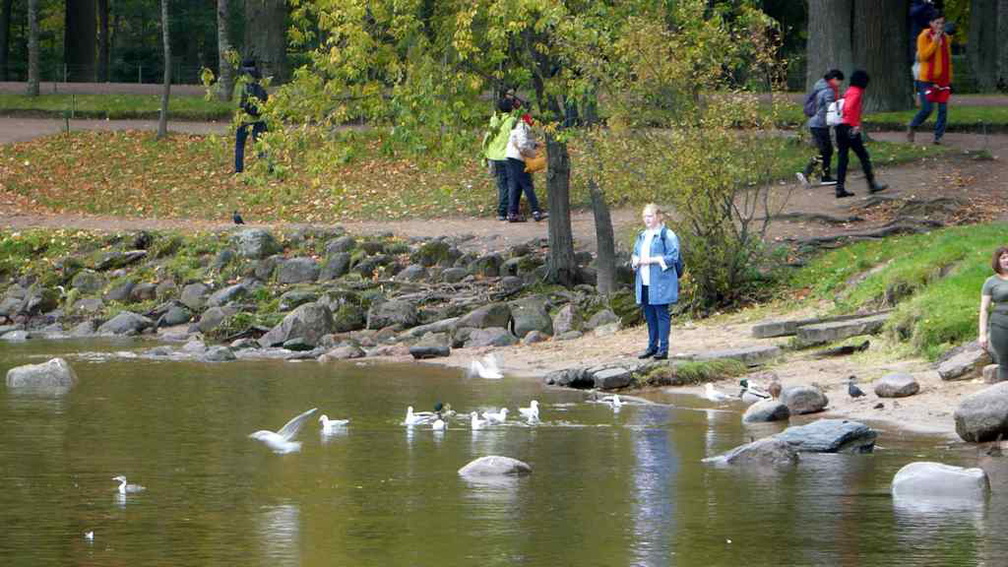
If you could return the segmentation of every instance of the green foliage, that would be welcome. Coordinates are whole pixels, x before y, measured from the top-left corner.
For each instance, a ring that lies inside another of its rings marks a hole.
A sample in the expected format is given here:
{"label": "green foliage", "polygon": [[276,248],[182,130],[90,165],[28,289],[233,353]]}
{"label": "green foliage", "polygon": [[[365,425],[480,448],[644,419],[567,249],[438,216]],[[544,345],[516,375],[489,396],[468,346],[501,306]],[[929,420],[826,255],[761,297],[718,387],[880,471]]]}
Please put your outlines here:
{"label": "green foliage", "polygon": [[691,384],[693,385],[717,381],[742,375],[746,373],[748,369],[744,363],[731,359],[722,360],[678,362],[667,365],[661,365],[653,368],[645,374],[636,378],[638,386],[678,386]]}

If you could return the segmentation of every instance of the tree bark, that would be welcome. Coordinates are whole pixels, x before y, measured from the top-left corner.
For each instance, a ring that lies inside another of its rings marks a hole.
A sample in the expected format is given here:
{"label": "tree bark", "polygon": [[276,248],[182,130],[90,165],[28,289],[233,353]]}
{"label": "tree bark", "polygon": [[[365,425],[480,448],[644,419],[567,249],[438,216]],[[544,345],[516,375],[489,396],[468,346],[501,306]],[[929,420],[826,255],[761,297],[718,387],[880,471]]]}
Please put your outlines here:
{"label": "tree bark", "polygon": [[26,94],[30,96],[39,96],[39,0],[28,0],[28,25],[29,29],[28,40],[28,84]]}
{"label": "tree bark", "polygon": [[163,91],[162,91],[160,113],[157,136],[158,140],[167,137],[168,132],[167,128],[168,112],[168,108],[171,84],[171,53],[169,19],[169,0],[161,0],[161,11],[164,63]]}
{"label": "tree bark", "polygon": [[100,82],[109,82],[109,77],[110,38],[109,35],[109,0],[97,0],[99,26],[98,45],[97,77]]}
{"label": "tree bark", "polygon": [[974,78],[979,89],[983,91],[995,90],[998,79],[998,0],[970,0],[970,24],[967,45],[967,53]]}
{"label": "tree bark", "polygon": [[865,112],[903,110],[911,108],[913,100],[911,69],[907,67],[905,54],[909,39],[908,14],[910,0],[855,0],[854,7],[852,42],[854,57],[854,67],[864,69],[869,75],[871,82],[865,94],[864,107]]}
{"label": "tree bark", "polygon": [[8,72],[10,45],[10,35],[11,13],[13,8],[13,4],[12,0],[3,0],[0,4],[0,81],[4,81],[8,80]]}
{"label": "tree bark", "polygon": [[234,85],[234,70],[231,63],[225,55],[232,49],[229,38],[229,22],[230,10],[228,0],[217,0],[218,59],[219,71],[218,82],[218,98],[222,101],[231,101]]}
{"label": "tree bark", "polygon": [[[1008,41],[1001,40],[998,45],[998,88],[1003,89],[1008,88]],[[997,32],[998,38],[1008,38],[1008,0],[998,0],[997,15]]]}
{"label": "tree bark", "polygon": [[549,211],[549,220],[548,235],[549,253],[547,265],[549,281],[569,287],[574,285],[576,273],[569,201],[570,159],[566,143],[559,141],[553,134],[547,134],[546,141],[548,155],[547,184]]}
{"label": "tree bark", "polygon": [[285,0],[245,0],[245,44],[246,56],[255,58],[264,76],[272,76],[275,82],[284,82],[289,76],[287,56],[286,25],[287,8]]}
{"label": "tree bark", "polygon": [[596,288],[599,294],[607,295],[616,290],[616,269],[614,232],[610,212],[604,192],[598,184],[596,179],[592,178],[587,181],[591,200],[595,226],[597,247],[597,256],[596,260],[597,274]]}
{"label": "tree bark", "polygon": [[808,34],[806,54],[807,69],[806,78],[806,90],[811,90],[812,86],[829,70],[834,68],[839,69],[847,75],[852,71],[853,57],[851,38],[851,23],[853,7],[853,0],[808,0]]}
{"label": "tree bark", "polygon": [[64,60],[67,67],[67,77],[68,81],[85,82],[92,82],[96,80],[96,67],[97,27],[95,0],[67,0],[65,12],[64,45]]}

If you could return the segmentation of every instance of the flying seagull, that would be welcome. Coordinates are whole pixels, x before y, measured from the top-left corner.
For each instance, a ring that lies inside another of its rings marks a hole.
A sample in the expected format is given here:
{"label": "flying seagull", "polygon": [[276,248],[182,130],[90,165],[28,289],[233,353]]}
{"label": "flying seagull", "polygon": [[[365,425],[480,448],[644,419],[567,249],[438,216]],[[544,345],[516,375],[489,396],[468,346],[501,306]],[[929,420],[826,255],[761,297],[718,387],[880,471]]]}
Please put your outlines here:
{"label": "flying seagull", "polygon": [[281,429],[275,432],[266,430],[260,430],[249,435],[250,438],[255,439],[263,443],[277,454],[284,454],[300,451],[301,443],[292,441],[307,420],[313,413],[317,411],[317,408],[312,408],[287,422]]}

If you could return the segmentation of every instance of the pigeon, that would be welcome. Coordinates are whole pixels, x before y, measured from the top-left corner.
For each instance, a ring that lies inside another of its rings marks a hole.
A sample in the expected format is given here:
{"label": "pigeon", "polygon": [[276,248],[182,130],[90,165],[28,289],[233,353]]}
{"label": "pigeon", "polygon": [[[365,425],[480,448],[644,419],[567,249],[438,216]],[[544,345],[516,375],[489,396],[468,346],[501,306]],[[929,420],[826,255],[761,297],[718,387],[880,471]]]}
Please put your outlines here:
{"label": "pigeon", "polygon": [[235,225],[241,225],[245,224],[244,220],[243,219],[237,210],[233,211],[232,219]]}
{"label": "pigeon", "polygon": [[503,408],[497,412],[493,412],[485,411],[483,414],[483,418],[489,423],[505,423],[508,411],[507,408]]}
{"label": "pigeon", "polygon": [[483,428],[487,424],[486,420],[479,418],[478,413],[474,411],[470,413],[471,419],[471,428],[474,430],[478,430]]}
{"label": "pigeon", "polygon": [[406,416],[403,424],[409,426],[428,423],[434,420],[437,415],[433,412],[413,412],[413,406],[408,406]]}
{"label": "pigeon", "polygon": [[537,421],[539,418],[539,411],[538,407],[539,405],[536,400],[531,400],[529,407],[518,407],[519,413],[529,421]]}
{"label": "pigeon", "polygon": [[117,489],[118,493],[122,495],[142,492],[146,490],[146,487],[135,484],[128,484],[126,479],[123,475],[119,475],[111,479],[120,483]]}
{"label": "pigeon", "polygon": [[851,398],[855,399],[866,395],[859,387],[854,384],[855,376],[851,375],[848,379],[848,393]]}
{"label": "pigeon", "polygon": [[348,419],[338,420],[340,419],[333,420],[329,419],[327,415],[324,414],[320,416],[319,421],[322,426],[322,432],[325,434],[331,434],[344,427],[349,423]]}
{"label": "pigeon", "polygon": [[307,420],[313,413],[317,411],[317,408],[313,408],[290,420],[279,430],[275,432],[266,430],[259,430],[249,435],[250,438],[257,440],[263,443],[277,454],[284,454],[300,451],[301,443],[292,441]]}

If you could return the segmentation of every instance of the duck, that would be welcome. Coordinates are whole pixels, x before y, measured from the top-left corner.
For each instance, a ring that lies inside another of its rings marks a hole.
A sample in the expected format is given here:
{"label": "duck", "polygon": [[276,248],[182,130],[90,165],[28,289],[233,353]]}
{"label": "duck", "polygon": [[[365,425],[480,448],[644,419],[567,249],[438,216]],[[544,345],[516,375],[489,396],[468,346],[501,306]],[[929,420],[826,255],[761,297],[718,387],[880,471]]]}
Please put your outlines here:
{"label": "duck", "polygon": [[135,484],[128,484],[124,475],[119,475],[111,479],[120,483],[117,489],[118,493],[122,495],[138,493],[146,490],[146,487]]}
{"label": "duck", "polygon": [[753,404],[771,398],[770,394],[759,389],[753,386],[750,386],[747,379],[743,378],[740,381],[741,390],[738,397],[744,402],[748,404]]}
{"label": "duck", "polygon": [[447,428],[445,423],[442,419],[438,418],[431,424],[431,429],[435,431],[443,431]]}
{"label": "duck", "polygon": [[706,383],[704,391],[704,397],[709,400],[715,402],[721,402],[728,401],[731,397],[728,395],[715,389],[712,383]]}
{"label": "duck", "polygon": [[346,426],[350,421],[347,419],[334,419],[336,420],[329,419],[327,415],[324,414],[320,416],[319,421],[322,427],[322,432],[325,434],[330,434],[335,432]]}
{"label": "duck", "polygon": [[317,411],[317,408],[312,408],[293,418],[277,431],[261,430],[255,432],[249,435],[249,437],[263,443],[272,450],[275,454],[286,454],[300,451],[301,443],[293,440],[304,424],[313,413]]}
{"label": "duck", "polygon": [[414,412],[413,406],[408,406],[406,416],[403,424],[409,426],[423,424],[431,422],[436,417],[434,412]]}
{"label": "duck", "polygon": [[518,410],[520,414],[529,421],[535,421],[539,420],[539,404],[537,400],[531,400],[529,407],[519,407]]}
{"label": "duck", "polygon": [[471,428],[474,430],[478,430],[483,428],[487,423],[487,421],[483,419],[480,419],[476,411],[470,413]]}

